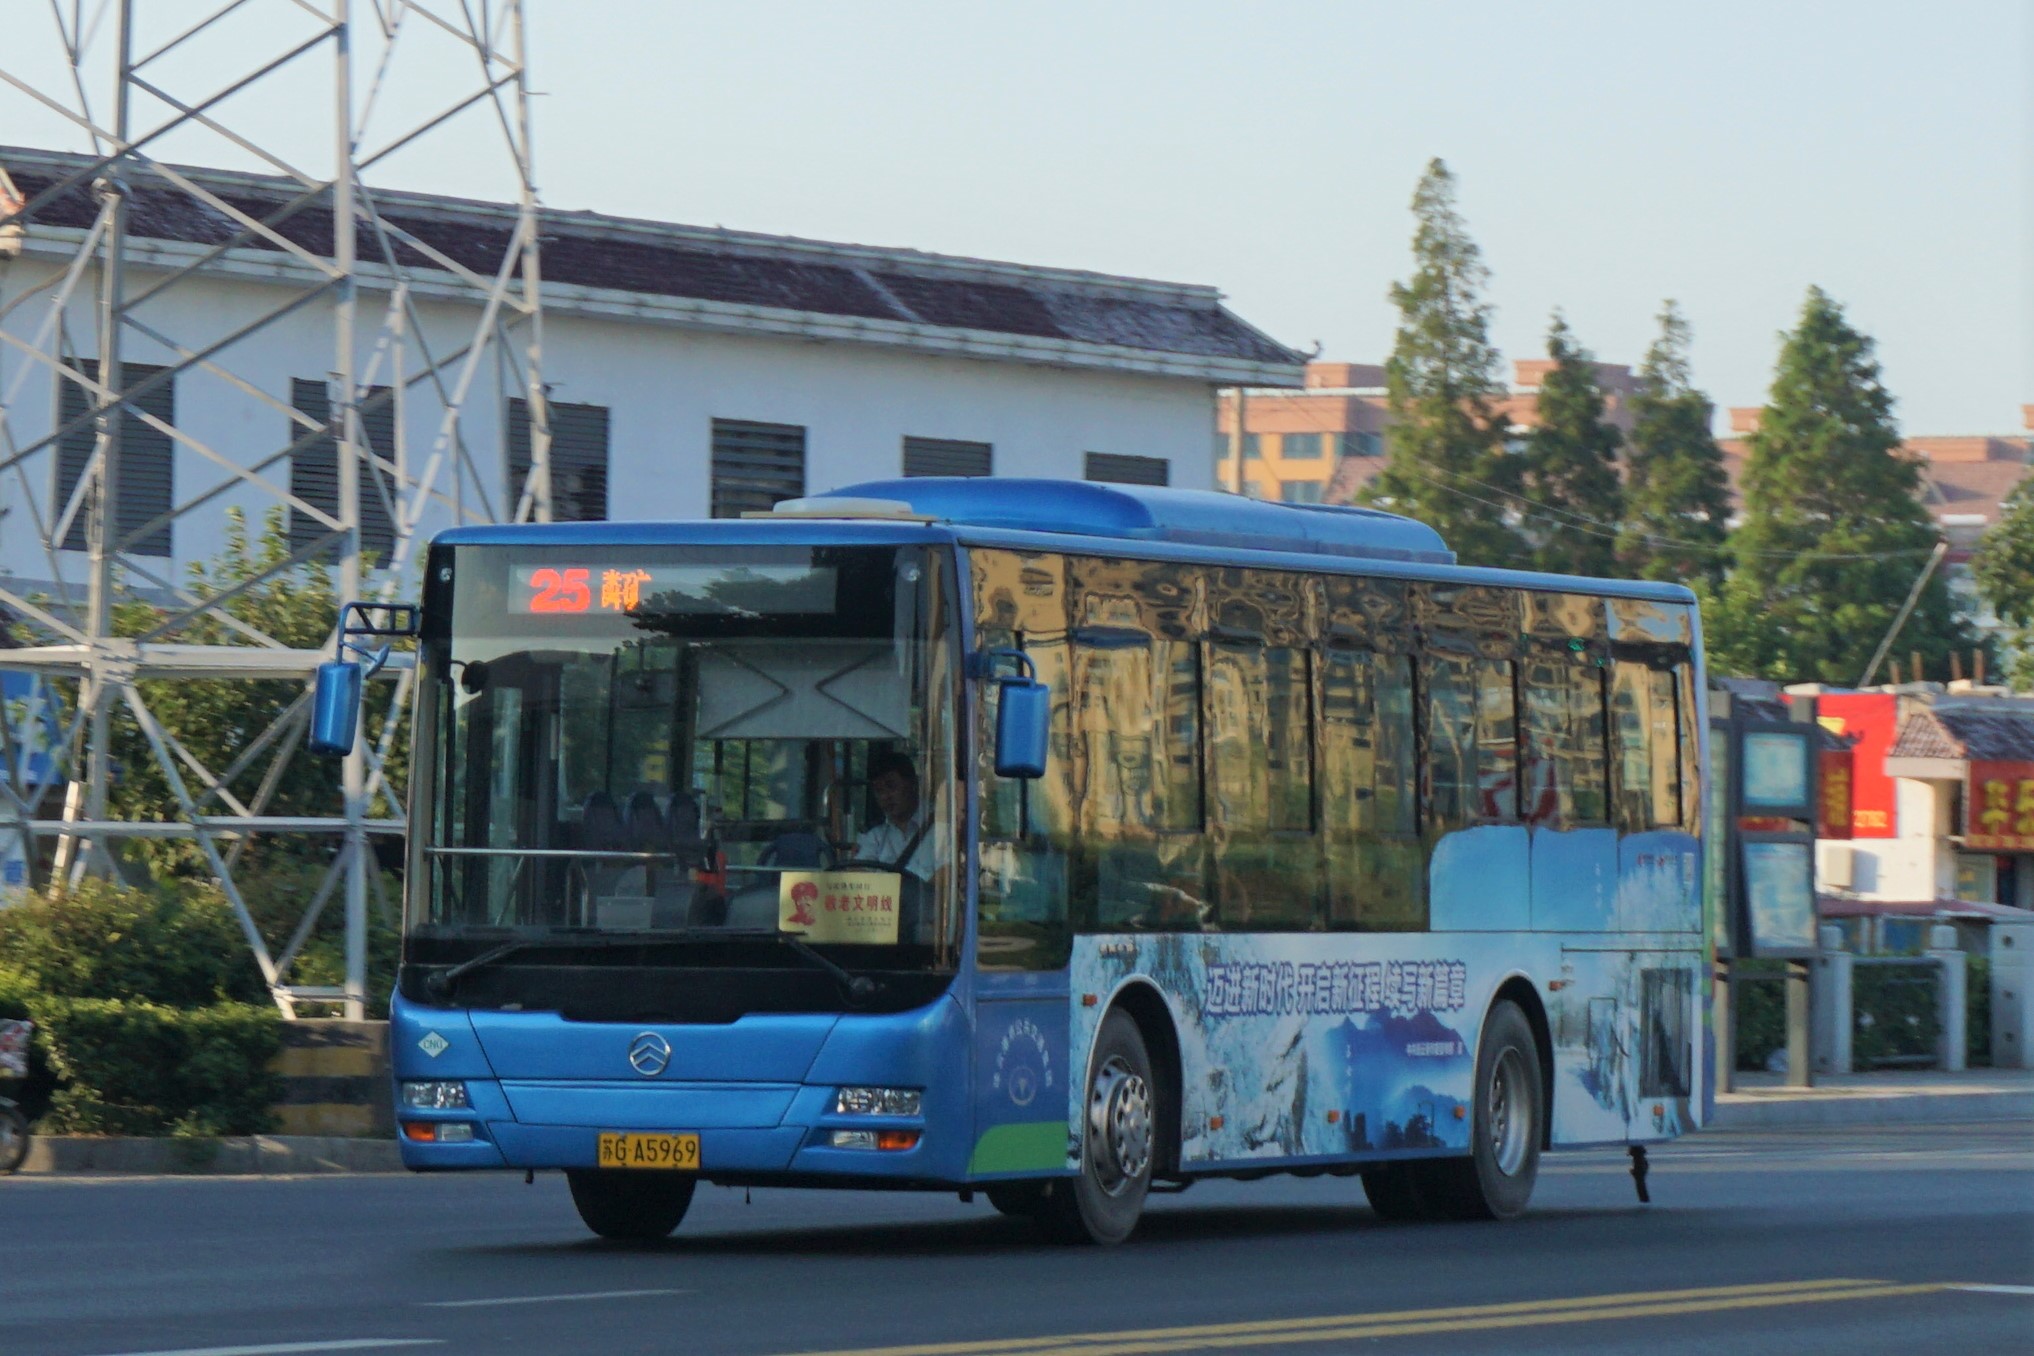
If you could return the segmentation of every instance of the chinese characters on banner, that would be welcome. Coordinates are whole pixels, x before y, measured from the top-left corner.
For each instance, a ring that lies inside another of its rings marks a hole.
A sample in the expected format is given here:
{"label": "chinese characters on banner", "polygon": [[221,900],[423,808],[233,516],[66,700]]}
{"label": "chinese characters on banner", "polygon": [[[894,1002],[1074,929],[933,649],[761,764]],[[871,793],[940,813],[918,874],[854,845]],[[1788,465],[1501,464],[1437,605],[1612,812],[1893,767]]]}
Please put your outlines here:
{"label": "chinese characters on banner", "polygon": [[810,942],[860,944],[895,944],[899,934],[899,908],[902,878],[900,873],[873,871],[789,871],[779,877],[779,929]]}
{"label": "chinese characters on banner", "polygon": [[1850,811],[1852,832],[1840,835],[1819,829],[1821,837],[1890,838],[1897,836],[1897,815],[1894,779],[1885,773],[1885,763],[1898,729],[1897,698],[1891,694],[1869,693],[1822,694],[1815,699],[1819,724],[1851,743]]}
{"label": "chinese characters on banner", "polygon": [[1981,850],[2034,851],[2034,762],[1972,760],[1965,798],[1966,809],[1965,848]]}
{"label": "chinese characters on banner", "polygon": [[1818,794],[1817,837],[1827,839],[1847,839],[1853,837],[1853,750],[1823,750],[1820,754],[1820,772]]}

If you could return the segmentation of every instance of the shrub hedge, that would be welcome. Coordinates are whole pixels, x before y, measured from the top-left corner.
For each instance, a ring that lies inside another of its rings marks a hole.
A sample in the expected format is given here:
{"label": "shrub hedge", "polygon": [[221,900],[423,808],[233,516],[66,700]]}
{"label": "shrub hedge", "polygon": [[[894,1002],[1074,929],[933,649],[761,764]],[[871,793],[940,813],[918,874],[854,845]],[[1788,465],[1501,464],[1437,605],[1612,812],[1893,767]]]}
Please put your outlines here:
{"label": "shrub hedge", "polygon": [[268,1129],[279,1084],[267,1068],[281,1046],[280,1024],[231,909],[216,890],[199,884],[139,889],[91,879],[70,891],[33,893],[0,912],[0,1016],[25,1017],[36,1023],[29,1076],[19,1093],[25,1107],[47,1133],[172,1134],[249,1134]]}
{"label": "shrub hedge", "polygon": [[272,1127],[271,1106],[280,1093],[279,1081],[267,1069],[281,1047],[280,1014],[273,1008],[232,1002],[185,1010],[142,1001],[96,999],[43,999],[35,1005],[51,1067],[65,1082],[54,1095],[44,1128],[59,1133],[238,1135],[263,1133]]}

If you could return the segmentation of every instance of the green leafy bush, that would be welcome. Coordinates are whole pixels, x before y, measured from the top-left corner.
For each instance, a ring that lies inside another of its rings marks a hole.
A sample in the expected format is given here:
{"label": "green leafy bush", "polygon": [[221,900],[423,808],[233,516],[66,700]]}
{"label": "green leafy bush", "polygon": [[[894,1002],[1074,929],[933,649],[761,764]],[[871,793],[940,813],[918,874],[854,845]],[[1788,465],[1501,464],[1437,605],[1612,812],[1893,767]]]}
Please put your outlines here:
{"label": "green leafy bush", "polygon": [[220,1002],[262,1002],[268,994],[230,906],[214,886],[193,884],[140,889],[89,879],[73,889],[29,893],[20,904],[0,912],[0,965],[18,972],[32,994],[53,998],[122,998],[182,1007],[201,1007]]}
{"label": "green leafy bush", "polygon": [[1853,971],[1853,1055],[1855,1067],[1863,1068],[1878,1064],[1923,1062],[1936,1057],[1941,1033],[1938,999],[1940,982],[1938,969],[1918,965],[1858,966]]}
{"label": "green leafy bush", "polygon": [[272,1127],[271,1106],[280,1093],[279,1080],[267,1070],[281,1046],[281,1017],[272,1007],[230,1002],[185,1010],[142,1001],[45,997],[34,1004],[53,1070],[67,1082],[54,1095],[44,1129],[58,1133],[241,1135],[262,1133]]}
{"label": "green leafy bush", "polygon": [[1764,1071],[1774,1050],[1784,1050],[1786,1043],[1786,1010],[1783,962],[1744,960],[1734,963],[1735,1019],[1733,1029],[1736,1069]]}

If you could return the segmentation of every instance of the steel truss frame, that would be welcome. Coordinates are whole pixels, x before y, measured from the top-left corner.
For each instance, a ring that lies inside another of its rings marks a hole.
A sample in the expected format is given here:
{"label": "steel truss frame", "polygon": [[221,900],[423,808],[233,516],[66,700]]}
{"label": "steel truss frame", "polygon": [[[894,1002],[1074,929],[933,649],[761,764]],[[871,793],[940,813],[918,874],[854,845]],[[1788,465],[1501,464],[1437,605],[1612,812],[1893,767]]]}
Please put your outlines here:
{"label": "steel truss frame", "polygon": [[[21,364],[0,386],[0,485],[31,518],[54,582],[49,598],[30,596],[0,576],[0,599],[46,642],[2,652],[6,666],[77,685],[50,775],[69,782],[61,819],[35,817],[48,785],[21,785],[21,750],[0,746],[0,819],[36,842],[54,835],[57,879],[118,870],[107,842],[124,836],[193,839],[237,916],[261,973],[286,1017],[308,1005],[359,1019],[367,1006],[368,892],[381,890],[368,837],[406,831],[385,764],[410,697],[414,673],[394,663],[395,700],[341,768],[344,814],[327,820],[267,813],[308,721],[310,672],[330,651],[292,648],[225,609],[234,597],[324,554],[336,558],[340,597],[387,599],[404,584],[426,510],[435,505],[459,522],[550,519],[550,434],[542,364],[539,241],[522,0],[212,0],[189,26],[143,51],[133,0],[48,0],[64,69],[60,88],[37,87],[0,55],[0,82],[82,132],[92,151],[12,210],[0,200],[0,252],[38,252],[61,264],[42,285],[0,302],[0,320],[43,309],[31,338],[0,325],[0,354]],[[383,214],[367,172],[471,109],[497,129],[513,183],[514,227],[492,274],[464,265]],[[188,582],[134,550],[152,534],[230,492],[308,517],[323,532],[279,565],[227,587]],[[207,767],[160,724],[137,684],[143,680],[280,679],[306,682],[305,690],[223,769]],[[339,846],[286,946],[269,949],[233,876],[248,842],[263,834],[338,835]],[[295,80],[317,61],[330,62],[332,163],[319,173],[293,162],[236,119],[227,101],[250,88]],[[333,344],[325,423],[233,371],[234,353],[307,310],[330,318]],[[170,381],[220,384],[290,420],[297,437],[281,450],[214,444],[145,412],[141,398]],[[213,481],[136,530],[121,532],[117,516],[122,426],[132,419],[205,462]],[[267,267],[265,310],[229,333],[178,336],[148,304],[204,287],[210,275],[253,260]],[[117,704],[132,713],[176,801],[178,817],[155,823],[109,819],[110,719]],[[477,460],[462,431],[468,407],[514,390],[528,401],[532,466],[514,504],[497,503],[494,458]],[[282,206],[258,217],[221,195],[217,177],[157,160],[153,147],[171,132],[256,161],[294,189]],[[130,232],[130,207],[140,186],[229,219],[233,233],[223,242],[175,250]],[[435,63],[427,106],[415,121],[387,130],[375,116],[402,51],[429,41],[424,54],[451,44],[462,64]],[[244,31],[253,19],[271,46],[237,71],[206,60],[209,88],[188,92],[165,70],[228,19]],[[292,966],[334,896],[345,908],[345,983],[321,987],[291,982]],[[86,414],[25,437],[10,416],[31,373],[83,392]],[[70,495],[43,494],[24,466],[84,426],[94,430],[90,457]],[[287,458],[328,437],[338,453],[336,512],[290,492]],[[418,281],[441,298],[452,293],[478,313],[463,343],[433,345],[417,306]],[[151,586],[168,615],[139,639],[112,635],[113,610],[130,578]],[[83,232],[38,227],[38,210],[85,185],[96,195],[96,217]],[[362,556],[363,495],[382,494],[394,541],[379,573]],[[393,449],[368,447],[361,410],[376,385],[390,388],[397,412]],[[162,370],[134,379],[123,365],[123,346],[134,337],[175,356]],[[304,247],[281,229],[300,217],[330,217],[331,255]],[[203,616],[237,636],[232,646],[178,643],[177,628]],[[436,411],[436,434],[418,458],[404,430],[417,400]],[[61,545],[79,521],[85,526],[84,574]],[[91,298],[90,345],[75,341],[75,312]],[[396,809],[370,818],[377,795]],[[96,356],[96,378],[77,360]],[[359,258],[362,238],[379,258]]]}

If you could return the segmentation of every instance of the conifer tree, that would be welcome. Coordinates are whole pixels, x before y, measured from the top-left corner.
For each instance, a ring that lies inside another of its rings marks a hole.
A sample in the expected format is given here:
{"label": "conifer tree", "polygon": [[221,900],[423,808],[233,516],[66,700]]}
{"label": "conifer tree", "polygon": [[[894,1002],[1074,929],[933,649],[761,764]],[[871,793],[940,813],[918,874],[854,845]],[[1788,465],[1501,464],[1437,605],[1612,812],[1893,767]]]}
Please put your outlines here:
{"label": "conifer tree", "polygon": [[1526,528],[1535,540],[1535,568],[1560,573],[1601,576],[1615,572],[1614,532],[1621,515],[1622,495],[1616,462],[1622,434],[1604,419],[1605,401],[1595,375],[1592,355],[1575,340],[1563,317],[1556,311],[1548,333],[1547,352],[1554,364],[1542,381],[1537,400],[1538,422],[1527,445],[1525,465],[1526,498],[1534,510]]}
{"label": "conifer tree", "polygon": [[1419,519],[1435,527],[1464,563],[1515,566],[1527,562],[1527,546],[1505,519],[1518,485],[1518,464],[1503,449],[1505,423],[1494,404],[1503,393],[1499,356],[1489,337],[1490,307],[1480,296],[1489,274],[1456,206],[1454,176],[1438,157],[1430,162],[1413,197],[1415,269],[1409,282],[1394,284],[1389,295],[1401,314],[1386,371],[1389,411],[1386,465],[1363,493],[1365,502]]}
{"label": "conifer tree", "polygon": [[2004,503],[2001,519],[1984,535],[1973,558],[1972,569],[1979,595],[2012,630],[2010,645],[2015,654],[2011,676],[2017,689],[2034,685],[2034,476],[2023,478]]}
{"label": "conifer tree", "polygon": [[1711,431],[1713,409],[1706,395],[1692,387],[1688,354],[1690,327],[1671,299],[1659,316],[1661,331],[1640,365],[1626,463],[1624,527],[1617,546],[1622,571],[1637,578],[1719,586],[1728,561],[1724,552],[1731,506],[1723,455]]}
{"label": "conifer tree", "polygon": [[[1872,340],[1849,325],[1840,307],[1818,288],[1810,288],[1795,330],[1785,334],[1774,380],[1744,474],[1744,517],[1731,542],[1736,563],[1715,610],[1710,641],[1718,670],[1791,681],[1855,682],[1890,627],[1938,538],[1920,497],[1916,462],[1901,453],[1891,396],[1882,383]],[[1929,671],[1945,672],[1949,651],[1971,646],[1973,637],[1938,570],[1930,578],[1898,639],[1899,652],[1919,651]]]}

